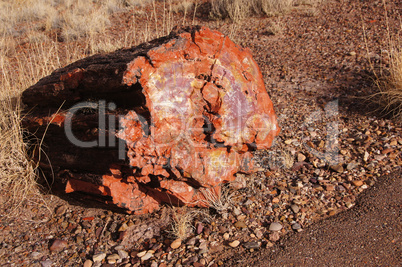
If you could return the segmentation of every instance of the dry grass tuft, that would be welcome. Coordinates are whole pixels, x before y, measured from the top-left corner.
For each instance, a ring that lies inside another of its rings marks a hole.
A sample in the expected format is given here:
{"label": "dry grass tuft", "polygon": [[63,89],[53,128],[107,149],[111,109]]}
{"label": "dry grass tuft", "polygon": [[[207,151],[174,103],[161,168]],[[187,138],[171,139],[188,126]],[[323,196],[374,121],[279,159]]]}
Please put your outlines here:
{"label": "dry grass tuft", "polygon": [[253,15],[264,14],[268,16],[274,16],[288,12],[292,8],[294,0],[212,0],[211,5],[212,9],[211,12],[211,17],[224,19],[225,18],[230,18],[233,22],[237,22]]}
{"label": "dry grass tuft", "polygon": [[[0,205],[7,208],[10,214],[26,203],[32,201],[32,194],[40,196],[37,184],[37,175],[40,171],[27,154],[30,145],[37,145],[41,143],[42,136],[31,136],[29,145],[24,137],[24,131],[20,125],[23,114],[20,105],[20,98],[21,92],[58,68],[80,59],[99,52],[109,52],[120,48],[133,46],[167,34],[178,23],[173,18],[173,0],[166,0],[163,5],[155,0],[97,0],[91,1],[69,0],[5,0],[0,2],[0,180]],[[110,16],[114,13],[129,10],[133,15],[131,25],[123,31],[115,33],[110,30]],[[180,23],[191,23],[192,16],[190,12],[191,4],[186,4],[179,10],[189,16],[189,21],[183,19]],[[147,16],[146,27],[137,28],[136,23],[139,19],[143,20],[143,16]],[[145,4],[151,4],[155,11],[150,14],[146,13],[144,8]]]}
{"label": "dry grass tuft", "polygon": [[[89,55],[101,52],[109,52],[124,47],[129,47],[168,34],[176,24],[173,18],[173,0],[164,2],[163,8],[158,10],[156,0],[110,0],[102,1],[98,0],[90,1],[68,0],[5,0],[0,3],[0,56],[0,188],[4,193],[0,198],[0,204],[8,209],[10,214],[32,200],[32,193],[40,197],[37,182],[37,175],[40,171],[27,154],[30,145],[40,146],[42,136],[34,136],[30,138],[31,144],[27,144],[23,137],[24,133],[20,125],[22,116],[20,105],[20,96],[21,92],[56,69]],[[130,9],[133,14],[133,22],[125,31],[117,36],[108,29],[110,22],[110,14]],[[178,6],[177,12],[184,12],[182,24],[189,23],[195,18],[190,13],[190,8],[196,9],[197,5],[190,5],[195,1],[188,1]],[[136,16],[147,15],[147,22],[145,27],[140,29],[136,28]],[[154,11],[151,15],[143,11],[145,4],[152,4]],[[20,44],[24,44],[23,49],[18,48]],[[186,20],[188,14],[190,21]]]}
{"label": "dry grass tuft", "polygon": [[200,191],[203,195],[205,199],[203,204],[211,208],[217,212],[219,214],[224,214],[234,206],[234,197],[235,193],[230,190],[229,186],[225,185],[221,186],[220,194],[217,193],[214,189],[210,188],[206,188],[200,189]]}
{"label": "dry grass tuft", "polygon": [[268,16],[276,16],[287,12],[292,8],[294,0],[262,0],[261,3],[261,8],[264,14]]}
{"label": "dry grass tuft", "polygon": [[[386,116],[391,116],[400,120],[402,120],[402,22],[399,22],[400,26],[399,31],[391,34],[387,13],[385,13],[387,24],[388,37],[386,50],[382,50],[381,54],[384,62],[388,62],[388,64],[382,65],[379,68],[375,66],[375,63],[370,59],[371,68],[375,77],[375,81],[378,91],[369,97],[369,100],[373,102],[380,107],[382,113]],[[383,1],[385,8],[387,4]]]}
{"label": "dry grass tuft", "polygon": [[185,206],[180,208],[175,207],[171,207],[171,211],[170,215],[172,219],[171,229],[170,234],[176,238],[180,238],[182,240],[186,240],[189,235],[194,231],[195,227],[193,226],[193,222],[196,217],[201,215],[205,218],[208,218],[209,215],[203,211],[198,209],[191,209]]}
{"label": "dry grass tuft", "polygon": [[375,96],[378,96],[377,100],[383,109],[383,112],[387,115],[391,115],[398,119],[402,120],[402,54],[401,45],[398,48],[392,51],[389,55],[389,60],[390,64],[389,69],[389,74],[385,77],[377,79],[377,84],[379,91]]}
{"label": "dry grass tuft", "polygon": [[20,127],[20,110],[17,106],[19,105],[18,98],[8,95],[1,94],[0,107],[0,188],[3,191],[1,195],[0,204],[7,209],[10,214],[15,213],[24,203],[27,198],[37,193],[35,167],[26,156],[27,146],[21,141],[23,138],[23,131]]}
{"label": "dry grass tuft", "polygon": [[26,139],[30,139],[32,145],[39,145],[41,137],[34,137],[24,138],[24,131],[21,127],[22,110],[20,100],[20,94],[23,90],[42,77],[49,74],[56,67],[58,59],[53,53],[55,47],[45,46],[41,45],[35,42],[31,51],[26,51],[27,53],[17,53],[14,46],[16,42],[11,42],[9,37],[3,36],[0,47],[0,142],[0,189],[3,192],[0,200],[0,204],[7,209],[9,214],[18,215],[17,211],[29,201],[36,199],[42,202],[39,192],[39,188],[37,185],[37,165],[32,161],[27,153],[29,146]]}

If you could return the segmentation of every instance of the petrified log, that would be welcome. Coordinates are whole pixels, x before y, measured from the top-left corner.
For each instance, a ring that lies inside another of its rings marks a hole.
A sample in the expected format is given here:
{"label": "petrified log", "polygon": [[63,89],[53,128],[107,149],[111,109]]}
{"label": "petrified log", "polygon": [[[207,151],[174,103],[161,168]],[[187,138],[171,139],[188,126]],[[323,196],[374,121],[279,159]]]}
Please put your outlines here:
{"label": "petrified log", "polygon": [[[254,171],[251,150],[269,148],[279,130],[271,101],[266,91],[260,71],[249,50],[241,48],[219,32],[196,26],[173,31],[170,35],[136,47],[119,50],[110,54],[88,57],[56,71],[25,91],[22,98],[28,112],[23,122],[24,126],[40,137],[45,131],[44,149],[58,181],[65,183],[66,192],[79,191],[109,197],[111,202],[136,214],[151,212],[162,203],[207,206],[206,198],[212,193],[219,196],[221,184],[236,180],[236,173],[246,173]],[[43,169],[50,165],[42,162]]]}

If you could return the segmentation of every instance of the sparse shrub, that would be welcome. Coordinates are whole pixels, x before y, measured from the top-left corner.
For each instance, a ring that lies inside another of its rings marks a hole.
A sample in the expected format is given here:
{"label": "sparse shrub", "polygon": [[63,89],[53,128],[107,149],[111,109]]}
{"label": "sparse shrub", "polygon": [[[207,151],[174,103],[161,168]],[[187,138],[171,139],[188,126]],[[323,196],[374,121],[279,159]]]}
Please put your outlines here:
{"label": "sparse shrub", "polygon": [[195,227],[193,225],[194,218],[201,215],[206,219],[209,215],[201,210],[197,209],[191,209],[187,207],[176,208],[172,206],[170,215],[172,220],[171,225],[171,229],[170,233],[176,238],[181,238],[179,239],[184,240],[191,234]]}
{"label": "sparse shrub", "polygon": [[200,191],[203,195],[205,199],[204,202],[205,205],[215,210],[218,214],[223,214],[229,210],[234,206],[234,202],[233,200],[234,196],[234,192],[231,191],[227,185],[223,185],[221,188],[220,192],[216,192],[214,189],[210,188],[204,188],[200,189]]}

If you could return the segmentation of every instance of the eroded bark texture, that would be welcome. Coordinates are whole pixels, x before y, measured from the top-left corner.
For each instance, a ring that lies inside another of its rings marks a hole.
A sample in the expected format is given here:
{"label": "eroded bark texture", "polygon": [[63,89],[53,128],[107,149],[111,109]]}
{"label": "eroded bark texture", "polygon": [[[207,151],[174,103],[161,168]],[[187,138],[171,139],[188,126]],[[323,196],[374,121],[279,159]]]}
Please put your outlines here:
{"label": "eroded bark texture", "polygon": [[[58,178],[66,181],[66,192],[83,191],[91,194],[111,197],[111,202],[136,214],[151,212],[165,202],[179,205],[206,206],[205,197],[212,193],[219,196],[221,184],[236,180],[236,174],[240,172],[246,173],[254,171],[251,150],[269,148],[279,130],[271,101],[266,91],[260,71],[249,50],[239,47],[221,33],[202,27],[191,27],[174,31],[169,36],[138,47],[119,51],[106,55],[97,55],[77,62],[57,71],[43,79],[23,93],[23,101],[31,111],[23,123],[31,131],[43,133],[46,126],[50,124],[45,140],[48,154]],[[95,147],[83,148],[66,137],[66,125],[72,129],[73,135],[77,140],[96,143]],[[92,109],[77,108],[76,104],[88,100],[96,101],[105,100]],[[112,137],[125,141],[123,154],[127,156],[127,160],[119,159],[119,149]],[[55,113],[62,104],[62,110]]]}

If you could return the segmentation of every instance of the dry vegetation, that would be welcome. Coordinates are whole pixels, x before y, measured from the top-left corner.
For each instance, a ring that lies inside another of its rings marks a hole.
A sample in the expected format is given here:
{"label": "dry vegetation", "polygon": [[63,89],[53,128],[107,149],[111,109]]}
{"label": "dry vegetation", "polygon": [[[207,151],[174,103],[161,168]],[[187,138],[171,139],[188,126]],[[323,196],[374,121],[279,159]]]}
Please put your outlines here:
{"label": "dry vegetation", "polygon": [[212,10],[211,11],[211,16],[219,18],[229,18],[235,22],[254,15],[265,14],[271,16],[283,13],[289,11],[293,4],[293,0],[212,0],[211,3]]}
{"label": "dry vegetation", "polygon": [[391,33],[388,26],[388,37],[387,44],[389,45],[382,50],[382,55],[385,59],[385,66],[376,67],[375,61],[370,63],[375,77],[375,82],[379,91],[375,93],[369,99],[379,106],[385,115],[389,115],[401,120],[402,118],[402,35],[402,23],[400,23],[400,30],[396,33]]}
{"label": "dry vegetation", "polygon": [[[34,163],[30,162],[26,152],[31,145],[40,146],[42,136],[34,136],[24,137],[24,133],[20,125],[22,115],[20,99],[21,92],[54,70],[89,55],[101,52],[108,52],[123,47],[129,47],[168,34],[174,26],[172,12],[181,12],[185,14],[182,24],[191,23],[191,19],[186,20],[186,16],[193,18],[190,11],[196,8],[192,1],[165,1],[163,12],[156,10],[156,1],[131,0],[86,1],[72,0],[23,0],[15,1],[10,0],[0,2],[0,143],[0,190],[10,194],[2,194],[1,204],[9,208],[9,213],[13,214],[27,200],[31,201],[32,193],[38,193],[36,183],[40,170]],[[112,32],[110,19],[114,13],[130,11],[133,15],[132,23],[118,37]],[[145,27],[136,29],[136,16],[145,14],[144,9],[145,4],[151,4],[154,8],[154,12],[146,15],[148,19]]]}
{"label": "dry vegetation", "polygon": [[291,10],[291,9],[296,7],[304,9],[307,15],[315,15],[317,11],[315,8],[325,0],[211,0],[211,17],[220,19],[229,18],[234,22],[238,22],[248,17],[256,15],[276,16],[285,14]]}
{"label": "dry vegetation", "polygon": [[185,240],[194,229],[194,218],[202,215],[206,221],[208,218],[208,214],[198,209],[192,209],[185,207],[179,209],[173,206],[170,213],[171,221],[171,229],[170,233],[173,237],[178,239]]}

